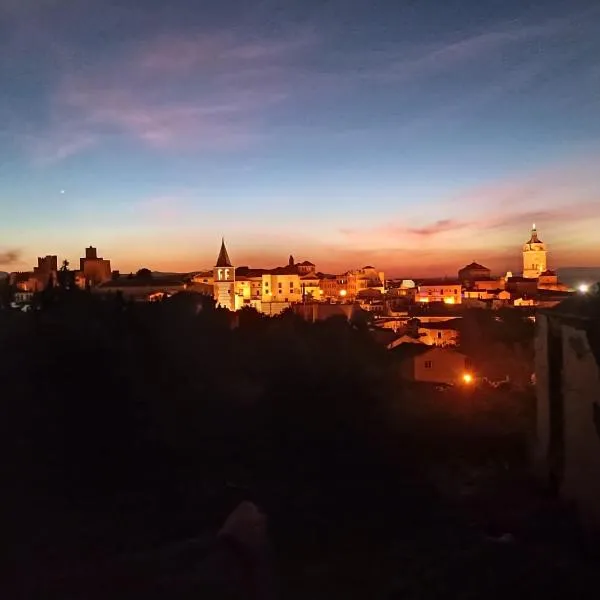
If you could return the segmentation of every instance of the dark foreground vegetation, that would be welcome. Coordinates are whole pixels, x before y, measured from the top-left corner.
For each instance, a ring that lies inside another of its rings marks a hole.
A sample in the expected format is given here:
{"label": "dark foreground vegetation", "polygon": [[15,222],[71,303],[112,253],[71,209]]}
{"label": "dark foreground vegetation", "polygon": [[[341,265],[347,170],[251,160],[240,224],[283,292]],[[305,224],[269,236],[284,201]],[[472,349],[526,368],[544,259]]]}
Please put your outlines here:
{"label": "dark foreground vegetation", "polygon": [[132,305],[117,297],[103,302],[86,293],[50,291],[40,299],[42,309],[26,313],[0,311],[1,419],[3,503],[2,541],[7,551],[9,598],[229,598],[208,584],[203,570],[214,536],[230,512],[243,500],[251,500],[267,515],[272,567],[281,598],[502,598],[507,596],[594,597],[593,572],[579,552],[576,530],[565,511],[536,492],[527,475],[528,433],[532,418],[530,394],[491,390],[437,392],[425,387],[402,385],[387,352],[374,342],[365,324],[334,319],[310,325],[291,315],[271,319],[243,310],[237,323],[202,296],[183,293],[161,303]]}

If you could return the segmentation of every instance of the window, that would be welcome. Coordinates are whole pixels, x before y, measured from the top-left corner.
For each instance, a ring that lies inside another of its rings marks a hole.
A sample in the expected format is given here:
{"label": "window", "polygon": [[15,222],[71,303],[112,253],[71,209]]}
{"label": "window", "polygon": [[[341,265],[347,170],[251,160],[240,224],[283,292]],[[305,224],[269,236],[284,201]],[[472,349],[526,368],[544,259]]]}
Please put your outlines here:
{"label": "window", "polygon": [[432,361],[425,361],[424,365],[426,369],[431,369],[432,367]]}

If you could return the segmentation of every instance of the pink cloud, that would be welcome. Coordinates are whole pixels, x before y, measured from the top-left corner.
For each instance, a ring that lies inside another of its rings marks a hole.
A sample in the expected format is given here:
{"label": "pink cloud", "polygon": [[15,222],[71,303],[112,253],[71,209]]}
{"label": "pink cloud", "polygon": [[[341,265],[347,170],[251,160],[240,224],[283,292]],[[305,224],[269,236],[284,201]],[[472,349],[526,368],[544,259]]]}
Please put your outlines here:
{"label": "pink cloud", "polygon": [[366,73],[366,76],[374,76],[380,79],[397,81],[409,79],[435,71],[451,68],[459,63],[481,59],[499,51],[506,46],[532,42],[538,40],[549,39],[562,32],[577,29],[588,18],[592,11],[585,11],[568,17],[549,19],[542,23],[523,25],[512,22],[501,28],[472,35],[456,40],[413,49],[407,56],[399,60],[394,58],[381,68]]}
{"label": "pink cloud", "polygon": [[267,110],[287,99],[290,89],[280,65],[293,54],[308,47],[312,38],[305,36],[290,39],[253,42],[236,39],[230,32],[187,36],[162,36],[133,48],[117,63],[95,65],[64,77],[53,96],[51,108],[52,120],[47,130],[27,137],[26,145],[39,163],[51,163],[93,146],[107,134],[125,134],[151,147],[166,149],[227,150],[247,147],[261,139],[261,124]]}
{"label": "pink cloud", "polygon": [[383,223],[361,228],[347,227],[340,230],[342,244],[352,243],[353,248],[380,248],[382,252],[406,254],[412,263],[430,252],[438,257],[434,261],[444,260],[449,256],[465,256],[485,262],[485,256],[494,256],[494,252],[517,254],[519,244],[523,242],[532,223],[536,222],[544,238],[558,252],[553,256],[566,255],[576,247],[581,250],[581,239],[589,239],[593,228],[600,226],[600,186],[597,182],[595,156],[572,164],[557,165],[520,178],[490,183],[489,185],[467,190],[436,205],[440,219],[413,224],[420,221],[417,208],[397,220],[390,218]]}

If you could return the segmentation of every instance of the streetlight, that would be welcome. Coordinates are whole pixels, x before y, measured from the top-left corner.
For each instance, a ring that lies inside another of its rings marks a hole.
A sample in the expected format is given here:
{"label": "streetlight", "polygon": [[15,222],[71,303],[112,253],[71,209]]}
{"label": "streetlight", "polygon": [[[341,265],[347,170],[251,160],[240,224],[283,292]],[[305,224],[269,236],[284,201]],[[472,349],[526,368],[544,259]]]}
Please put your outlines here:
{"label": "streetlight", "polygon": [[581,283],[578,287],[578,291],[583,294],[585,294],[589,292],[590,286],[586,283]]}
{"label": "streetlight", "polygon": [[464,373],[462,378],[464,383],[468,385],[469,383],[470,385],[473,381],[473,376],[469,373]]}

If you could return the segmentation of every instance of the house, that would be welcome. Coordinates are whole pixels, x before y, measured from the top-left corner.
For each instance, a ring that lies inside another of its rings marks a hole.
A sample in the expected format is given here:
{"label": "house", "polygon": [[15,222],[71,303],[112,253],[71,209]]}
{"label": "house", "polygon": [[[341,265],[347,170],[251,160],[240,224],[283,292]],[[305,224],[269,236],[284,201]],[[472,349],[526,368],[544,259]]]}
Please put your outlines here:
{"label": "house", "polygon": [[467,265],[458,271],[458,276],[462,283],[467,286],[473,283],[475,280],[480,279],[485,280],[491,278],[491,270],[475,261]]}
{"label": "house", "polygon": [[398,358],[401,376],[408,381],[447,384],[451,385],[463,382],[465,375],[470,374],[468,360],[465,355],[451,348],[433,347],[421,344],[407,343],[402,344],[391,350]]}
{"label": "house", "polygon": [[570,298],[552,308],[539,311],[536,321],[537,328],[535,344],[536,426],[534,449],[534,463],[537,474],[553,491],[576,506],[583,522],[589,529],[600,530],[600,294],[590,294]]}
{"label": "house", "polygon": [[460,304],[462,299],[462,283],[460,280],[441,279],[437,280],[429,280],[421,282],[418,286],[418,291],[416,297],[417,302],[425,303],[440,302],[447,304]]}
{"label": "house", "polygon": [[457,345],[459,337],[459,324],[462,319],[453,319],[447,321],[427,323],[421,323],[418,329],[419,333],[424,337],[424,343],[431,345],[445,347]]}

